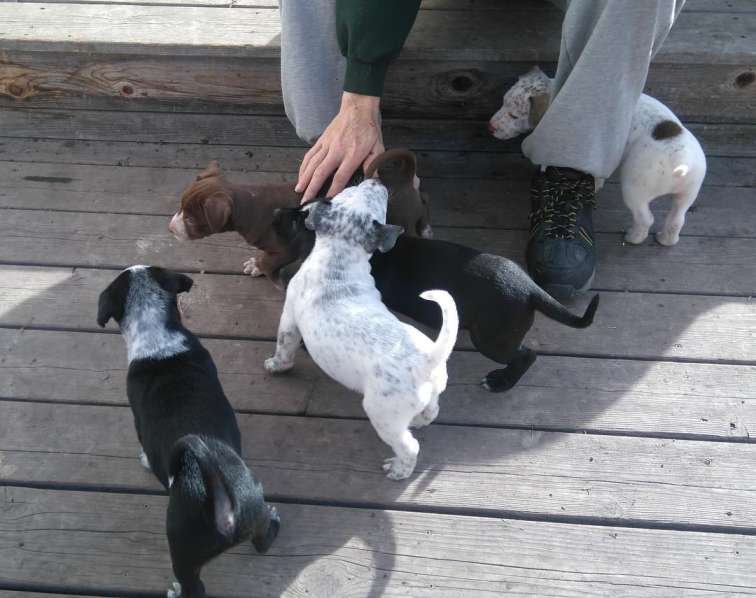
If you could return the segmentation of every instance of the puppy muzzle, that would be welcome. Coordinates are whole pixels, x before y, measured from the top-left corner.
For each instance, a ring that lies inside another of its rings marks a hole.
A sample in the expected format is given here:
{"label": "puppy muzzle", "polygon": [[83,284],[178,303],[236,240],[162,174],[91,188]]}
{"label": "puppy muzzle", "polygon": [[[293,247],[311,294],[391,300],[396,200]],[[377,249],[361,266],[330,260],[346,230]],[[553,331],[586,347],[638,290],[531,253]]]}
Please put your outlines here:
{"label": "puppy muzzle", "polygon": [[189,239],[187,234],[182,212],[177,212],[172,218],[169,224],[168,228],[172,235],[178,240],[182,241]]}

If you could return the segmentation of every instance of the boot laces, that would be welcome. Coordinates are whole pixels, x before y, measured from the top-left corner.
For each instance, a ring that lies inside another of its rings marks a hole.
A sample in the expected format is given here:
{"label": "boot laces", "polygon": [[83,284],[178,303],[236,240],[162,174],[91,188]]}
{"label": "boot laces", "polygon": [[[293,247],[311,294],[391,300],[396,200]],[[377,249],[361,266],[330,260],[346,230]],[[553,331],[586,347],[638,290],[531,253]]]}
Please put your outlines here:
{"label": "boot laces", "polygon": [[580,211],[586,207],[595,208],[596,204],[594,188],[594,183],[591,177],[583,177],[576,179],[560,175],[555,181],[544,176],[533,186],[532,193],[534,200],[534,209],[531,216],[531,233],[540,225],[544,226],[545,237],[552,239],[574,239],[577,228],[577,217]]}

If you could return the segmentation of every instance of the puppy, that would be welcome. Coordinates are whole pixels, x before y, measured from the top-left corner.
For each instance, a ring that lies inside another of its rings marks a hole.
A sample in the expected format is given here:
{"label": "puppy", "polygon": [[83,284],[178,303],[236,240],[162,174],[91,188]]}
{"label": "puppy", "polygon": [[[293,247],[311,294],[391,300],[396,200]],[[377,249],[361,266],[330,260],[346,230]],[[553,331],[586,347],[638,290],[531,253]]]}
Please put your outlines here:
{"label": "puppy", "polygon": [[[660,244],[668,246],[676,244],[688,210],[697,197],[706,173],[706,158],[698,141],[692,133],[686,129],[670,109],[656,99],[644,94],[640,98],[634,112],[631,127],[620,168],[620,180],[623,199],[633,216],[633,224],[625,235],[625,241],[634,244],[642,243],[647,237],[654,219],[649,207],[651,201],[662,195],[672,195],[673,203],[661,231],[656,233],[656,239]],[[504,95],[502,108],[489,120],[489,131],[498,139],[510,139],[535,128],[549,105],[553,81],[536,66],[516,82]],[[596,179],[597,190],[603,185],[603,180]]]}
{"label": "puppy", "polygon": [[[489,372],[482,381],[483,387],[494,392],[503,392],[513,387],[535,361],[537,353],[521,345],[532,324],[536,310],[563,324],[576,328],[585,328],[591,324],[600,298],[595,296],[582,317],[574,315],[537,285],[517,264],[503,257],[483,253],[461,245],[444,241],[409,237],[402,234],[388,253],[375,253],[370,261],[375,284],[386,306],[423,324],[437,329],[441,323],[437,310],[427,302],[418,299],[418,295],[431,289],[442,289],[451,293],[457,307],[461,328],[469,330],[473,344],[480,353],[507,367]],[[314,234],[304,226],[306,214],[296,210],[281,210],[273,221],[278,235],[303,259],[313,249]],[[282,270],[281,279],[286,283],[294,276],[296,262]]]}
{"label": "puppy", "polygon": [[137,435],[142,447],[141,464],[151,470],[168,491],[167,532],[173,569],[177,581],[167,596],[203,597],[206,593],[199,573],[204,564],[230,547],[250,538],[258,552],[265,553],[277,535],[280,523],[276,510],[264,501],[262,487],[242,461],[240,435],[234,413],[221,387],[212,358],[196,337],[182,325],[177,305],[177,294],[188,291],[192,285],[192,278],[156,267],[134,266],[125,270],[100,294],[97,321],[102,328],[112,317],[118,323],[128,348],[127,393],[134,417]]}
{"label": "puppy", "polygon": [[420,447],[408,428],[430,424],[438,414],[438,396],[445,389],[447,381],[446,362],[456,342],[458,322],[454,301],[448,293],[436,290],[423,293],[422,298],[437,302],[442,312],[440,332],[435,343],[415,328],[399,321],[383,304],[370,273],[369,257],[375,250],[386,252],[392,247],[401,231],[401,227],[385,224],[388,191],[377,179],[367,179],[357,187],[348,188],[330,201],[321,201],[310,205],[305,223],[315,234],[315,242],[311,252],[289,284],[279,326],[275,356],[265,361],[265,369],[276,374],[293,368],[295,353],[303,339],[311,358],[330,376],[345,386],[363,395],[363,407],[379,437],[394,450],[395,456],[386,460],[384,468],[389,478],[399,480],[412,475]]}
{"label": "puppy", "polygon": [[386,151],[375,158],[365,169],[365,178],[377,176],[381,182],[388,190],[389,195],[386,219],[388,223],[402,226],[405,235],[429,238],[432,236],[427,195],[419,191],[420,182],[416,174],[417,163],[414,153],[405,149],[392,149]]}
{"label": "puppy", "polygon": [[270,229],[275,208],[299,206],[302,195],[295,192],[291,184],[234,184],[225,179],[217,161],[212,161],[204,172],[199,174],[182,196],[179,211],[172,217],[168,229],[178,240],[197,240],[219,232],[236,231],[251,245],[262,252],[259,256],[250,258],[244,263],[243,272],[252,276],[267,276],[275,280],[274,273],[282,266],[290,262],[291,258]]}
{"label": "puppy", "polygon": [[[259,255],[248,259],[243,266],[244,273],[255,277],[264,275],[277,284],[277,270],[296,259],[278,240],[271,227],[275,209],[299,206],[303,194],[294,192],[291,183],[237,184],[229,182],[223,175],[217,161],[212,161],[182,195],[180,207],[169,223],[169,230],[178,240],[195,240],[221,232],[236,231],[252,246],[262,251]],[[427,196],[420,194],[413,182],[420,183],[415,174],[416,166],[415,156],[407,150],[388,150],[376,157],[369,167],[371,176],[377,172],[390,189],[393,198],[389,213],[389,222],[406,227],[408,234],[430,236],[432,232],[429,225]],[[363,177],[356,172],[349,184],[357,184]],[[326,190],[330,185],[329,179],[321,190]]]}

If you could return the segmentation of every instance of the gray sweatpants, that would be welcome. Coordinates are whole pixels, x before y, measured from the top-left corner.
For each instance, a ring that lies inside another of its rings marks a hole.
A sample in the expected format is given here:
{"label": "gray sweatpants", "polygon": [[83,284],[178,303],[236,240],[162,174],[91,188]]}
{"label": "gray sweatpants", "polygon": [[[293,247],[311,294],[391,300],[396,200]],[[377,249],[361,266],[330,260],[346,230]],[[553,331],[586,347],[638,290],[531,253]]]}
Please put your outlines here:
{"label": "gray sweatpants", "polygon": [[[619,165],[629,132],[633,111],[645,84],[650,61],[666,37],[685,0],[555,0],[555,4],[567,7],[563,24],[560,53],[551,105],[536,128],[523,142],[522,151],[534,164],[574,168],[606,179]],[[336,40],[334,0],[281,0],[281,76],[285,109],[300,138],[311,144],[320,135],[339,110],[345,64]]]}

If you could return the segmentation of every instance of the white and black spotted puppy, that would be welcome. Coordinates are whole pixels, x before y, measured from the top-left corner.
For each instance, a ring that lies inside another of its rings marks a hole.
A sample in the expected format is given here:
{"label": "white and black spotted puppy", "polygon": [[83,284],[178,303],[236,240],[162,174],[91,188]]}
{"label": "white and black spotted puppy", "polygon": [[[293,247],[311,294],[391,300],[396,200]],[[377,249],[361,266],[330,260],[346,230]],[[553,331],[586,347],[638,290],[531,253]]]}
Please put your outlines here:
{"label": "white and black spotted puppy", "polygon": [[[657,197],[671,194],[673,203],[661,230],[656,233],[656,240],[663,245],[676,245],[688,210],[697,197],[706,173],[706,158],[698,141],[667,106],[646,94],[642,94],[635,109],[620,168],[620,178],[623,200],[633,216],[633,223],[625,235],[625,241],[634,244],[642,243],[647,237],[654,220],[649,204]],[[549,105],[553,81],[536,66],[523,76],[505,93],[502,106],[489,120],[489,131],[498,139],[511,139],[536,127]],[[597,190],[603,184],[603,180],[597,179]]]}
{"label": "white and black spotted puppy", "polygon": [[393,449],[395,456],[386,460],[384,468],[389,478],[397,480],[410,477],[416,464],[420,446],[408,428],[430,424],[438,414],[438,396],[445,389],[447,381],[446,363],[457,338],[458,319],[454,301],[446,291],[426,291],[421,297],[439,303],[444,323],[435,343],[417,329],[398,320],[383,304],[370,271],[370,255],[377,250],[385,253],[393,246],[402,228],[386,224],[387,189],[375,179],[367,179],[358,186],[346,189],[332,200],[312,204],[305,225],[317,234],[313,249],[289,284],[279,327],[275,356],[265,361],[265,368],[271,372],[283,372],[293,367],[295,353],[302,338],[311,357],[327,374],[345,386],[363,395],[363,407],[380,438]]}
{"label": "white and black spotted puppy", "polygon": [[211,356],[195,336],[182,325],[177,305],[177,294],[188,291],[193,283],[190,277],[156,267],[134,266],[123,271],[100,295],[97,322],[102,327],[112,318],[118,322],[128,350],[127,392],[142,450],[141,463],[153,472],[168,491],[167,532],[174,574],[178,580],[168,592],[168,596],[204,597],[205,591],[200,576],[202,566],[228,548],[249,538],[259,553],[267,551],[277,534],[280,522],[275,508],[265,503],[262,487],[242,461],[240,435],[234,413],[223,391]]}

